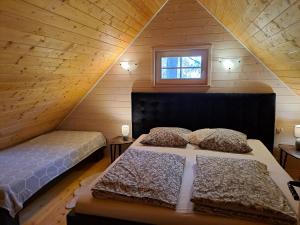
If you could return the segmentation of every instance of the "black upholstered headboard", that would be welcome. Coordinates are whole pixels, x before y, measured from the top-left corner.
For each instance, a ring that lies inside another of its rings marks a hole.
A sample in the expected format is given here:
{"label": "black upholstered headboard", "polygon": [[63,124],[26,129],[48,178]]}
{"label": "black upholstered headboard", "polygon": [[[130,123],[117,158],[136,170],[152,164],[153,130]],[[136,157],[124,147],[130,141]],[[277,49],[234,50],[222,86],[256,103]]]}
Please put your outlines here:
{"label": "black upholstered headboard", "polygon": [[225,128],[237,130],[247,134],[248,138],[261,140],[270,151],[272,151],[274,142],[275,106],[275,101],[276,95],[273,93],[199,93],[132,93],[132,129],[133,137],[136,138],[142,134],[148,133],[151,128],[161,126],[173,126],[196,130],[202,128]]}

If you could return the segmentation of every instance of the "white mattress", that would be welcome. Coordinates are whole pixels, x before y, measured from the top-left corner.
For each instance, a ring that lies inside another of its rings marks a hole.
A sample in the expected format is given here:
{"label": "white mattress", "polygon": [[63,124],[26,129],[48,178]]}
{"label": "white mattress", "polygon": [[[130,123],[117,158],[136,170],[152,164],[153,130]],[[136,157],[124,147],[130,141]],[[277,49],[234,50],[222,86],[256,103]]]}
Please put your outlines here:
{"label": "white mattress", "polygon": [[142,134],[131,146],[131,148],[152,150],[158,152],[170,152],[186,156],[186,163],[180,195],[176,210],[153,206],[144,204],[105,199],[95,199],[91,194],[90,188],[97,180],[97,179],[89,186],[82,190],[79,196],[75,211],[84,214],[95,215],[107,217],[153,224],[164,225],[171,224],[175,225],[190,224],[220,225],[221,224],[240,225],[265,224],[246,220],[201,214],[193,211],[193,203],[190,201],[192,185],[194,177],[194,166],[196,162],[196,155],[202,155],[223,157],[255,159],[267,165],[270,175],[286,196],[290,204],[299,217],[299,203],[294,201],[287,186],[287,182],[292,179],[281,167],[272,155],[260,141],[256,140],[248,140],[248,144],[253,148],[253,152],[246,154],[239,154],[227,153],[205,150],[199,150],[197,146],[189,145],[184,149],[180,148],[152,147],[142,145],[138,142],[144,138]]}

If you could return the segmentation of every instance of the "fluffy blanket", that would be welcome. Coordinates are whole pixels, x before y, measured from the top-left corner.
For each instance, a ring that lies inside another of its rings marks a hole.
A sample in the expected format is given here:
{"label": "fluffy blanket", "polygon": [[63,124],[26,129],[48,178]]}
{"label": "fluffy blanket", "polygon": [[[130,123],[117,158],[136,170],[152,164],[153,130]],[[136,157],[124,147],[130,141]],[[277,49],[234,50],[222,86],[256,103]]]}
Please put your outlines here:
{"label": "fluffy blanket", "polygon": [[196,177],[194,181],[192,199],[194,203],[194,210],[197,211],[225,216],[237,216],[246,219],[253,219],[280,225],[297,223],[297,218],[295,212],[293,211],[284,195],[269,175],[267,168],[265,165],[255,160],[243,159],[224,158],[197,156]]}
{"label": "fluffy blanket", "polygon": [[159,153],[151,151],[128,149],[115,164],[106,170],[92,189],[93,196],[97,198],[110,198],[120,200],[141,202],[144,203],[157,205],[170,208],[175,208],[178,200],[184,168],[185,158],[176,154],[164,153]]}

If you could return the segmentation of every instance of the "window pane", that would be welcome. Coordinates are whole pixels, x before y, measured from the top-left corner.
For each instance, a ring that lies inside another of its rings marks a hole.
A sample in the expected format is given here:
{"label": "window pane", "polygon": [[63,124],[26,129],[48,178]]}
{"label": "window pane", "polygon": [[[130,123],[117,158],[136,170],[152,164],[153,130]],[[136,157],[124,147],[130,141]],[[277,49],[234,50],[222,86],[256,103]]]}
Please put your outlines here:
{"label": "window pane", "polygon": [[161,60],[161,67],[164,68],[176,67],[180,67],[180,57],[162,57]]}
{"label": "window pane", "polygon": [[201,56],[188,56],[186,57],[182,57],[182,67],[201,67]]}
{"label": "window pane", "polygon": [[180,79],[180,69],[161,69],[161,79]]}
{"label": "window pane", "polygon": [[201,77],[201,68],[185,68],[187,69],[182,69],[182,79],[200,79]]}

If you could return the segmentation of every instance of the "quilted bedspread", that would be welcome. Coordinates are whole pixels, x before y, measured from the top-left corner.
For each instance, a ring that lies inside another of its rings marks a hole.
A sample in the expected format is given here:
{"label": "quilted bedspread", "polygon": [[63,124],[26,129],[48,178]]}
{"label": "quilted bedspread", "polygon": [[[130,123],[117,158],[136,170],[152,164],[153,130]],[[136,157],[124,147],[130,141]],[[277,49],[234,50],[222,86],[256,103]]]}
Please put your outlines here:
{"label": "quilted bedspread", "polygon": [[99,132],[67,131],[54,131],[13,147],[0,151],[0,207],[8,210],[11,216],[14,217],[18,211],[22,209],[24,202],[28,199],[42,187],[53,179],[78,163],[96,150],[105,145],[106,141],[103,135]]}

